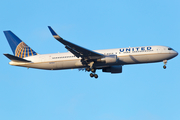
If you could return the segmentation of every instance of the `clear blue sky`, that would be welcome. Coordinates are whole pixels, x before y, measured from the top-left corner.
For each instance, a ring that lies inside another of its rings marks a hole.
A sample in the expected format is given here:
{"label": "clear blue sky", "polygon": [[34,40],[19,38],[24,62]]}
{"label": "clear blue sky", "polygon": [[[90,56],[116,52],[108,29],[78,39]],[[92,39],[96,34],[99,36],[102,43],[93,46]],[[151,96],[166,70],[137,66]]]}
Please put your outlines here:
{"label": "clear blue sky", "polygon": [[99,76],[98,80],[90,78],[88,72],[80,72],[77,70],[49,71],[16,67],[8,65],[9,60],[2,54],[5,53],[13,54],[3,33],[4,30],[11,30],[39,54],[63,52],[67,52],[64,46],[53,38],[46,26],[51,26],[65,39],[92,50],[97,49],[101,49],[142,46],[151,45],[162,45],[169,46],[180,52],[180,0],[113,0],[63,0],[32,0],[28,1],[22,0],[5,0],[0,2],[0,42],[1,40],[0,49],[1,68],[0,71],[0,120],[180,120],[180,57],[178,56],[168,62],[166,71],[163,68],[163,63],[144,64],[123,66],[123,73],[114,75],[97,71]]}

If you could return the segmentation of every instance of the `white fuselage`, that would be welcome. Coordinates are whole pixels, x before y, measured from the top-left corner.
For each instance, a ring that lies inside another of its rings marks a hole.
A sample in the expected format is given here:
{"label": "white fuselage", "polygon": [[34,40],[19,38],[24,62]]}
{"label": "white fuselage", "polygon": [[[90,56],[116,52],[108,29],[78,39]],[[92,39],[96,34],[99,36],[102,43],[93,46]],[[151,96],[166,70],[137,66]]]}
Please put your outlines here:
{"label": "white fuselage", "polygon": [[[103,63],[97,63],[95,64],[96,68],[101,68],[110,66],[115,65],[119,65],[136,64],[145,63],[160,62],[164,60],[168,60],[176,56],[177,56],[178,53],[175,51],[168,48],[170,47],[162,46],[144,46],[142,47],[136,47],[122,48],[114,49],[98,50],[94,50],[95,52],[103,54],[108,56],[109,55],[117,55],[118,59],[118,61],[114,63],[109,64]],[[70,69],[79,68],[84,68],[88,66],[84,66],[81,61],[81,58],[78,58],[71,53],[69,52],[66,53],[62,53],[48,54],[37,55],[24,58],[24,59],[32,61],[32,62],[29,63],[25,62],[16,62],[12,61],[8,64],[12,65],[25,67],[32,68],[44,69],[51,70]]]}

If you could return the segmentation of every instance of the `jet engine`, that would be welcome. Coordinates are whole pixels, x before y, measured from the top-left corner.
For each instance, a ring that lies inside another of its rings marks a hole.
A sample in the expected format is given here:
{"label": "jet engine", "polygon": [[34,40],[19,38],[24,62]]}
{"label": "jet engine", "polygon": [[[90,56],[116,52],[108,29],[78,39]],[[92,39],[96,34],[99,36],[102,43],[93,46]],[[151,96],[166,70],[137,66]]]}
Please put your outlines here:
{"label": "jet engine", "polygon": [[118,65],[120,66],[114,66],[103,68],[102,71],[105,72],[118,73],[122,73],[122,65]]}
{"label": "jet engine", "polygon": [[108,64],[115,63],[118,61],[117,55],[110,55],[108,56],[107,56],[103,58],[102,58],[98,61],[103,62],[104,62]]}

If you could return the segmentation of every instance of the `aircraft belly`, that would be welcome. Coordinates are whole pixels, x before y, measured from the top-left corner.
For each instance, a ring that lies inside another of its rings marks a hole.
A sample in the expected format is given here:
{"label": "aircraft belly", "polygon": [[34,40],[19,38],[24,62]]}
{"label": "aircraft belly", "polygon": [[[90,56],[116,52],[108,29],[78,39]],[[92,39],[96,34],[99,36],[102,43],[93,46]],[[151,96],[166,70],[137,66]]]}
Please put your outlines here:
{"label": "aircraft belly", "polygon": [[61,61],[60,62],[56,62],[56,69],[63,69],[63,63],[65,62]]}
{"label": "aircraft belly", "polygon": [[123,64],[133,64],[144,63],[159,62],[164,60],[168,60],[170,56],[169,55],[168,53],[157,53],[153,54],[139,55],[134,55],[120,56],[119,59],[121,61],[125,63]]}
{"label": "aircraft belly", "polygon": [[33,63],[25,65],[24,67],[34,68],[41,69],[51,70],[56,69],[56,63],[54,62],[47,62],[43,63]]}
{"label": "aircraft belly", "polygon": [[77,67],[75,65],[75,61],[65,61],[63,62],[59,63],[61,62],[57,62],[57,69],[69,69]]}
{"label": "aircraft belly", "polygon": [[67,69],[80,68],[84,67],[80,61],[81,60],[77,60],[75,61],[55,61],[45,62],[31,63],[25,64],[27,63],[14,63],[10,65],[12,65],[24,67],[33,68],[41,69],[50,70],[56,70]]}
{"label": "aircraft belly", "polygon": [[149,55],[149,61],[152,62],[157,62],[165,60],[168,60],[172,58],[172,56],[168,53],[158,53],[160,54],[155,54]]}
{"label": "aircraft belly", "polygon": [[58,61],[54,62],[49,62],[36,64],[32,65],[34,64],[30,65],[30,67],[35,68],[41,69],[54,70],[68,69],[79,68],[77,67],[82,67],[82,63],[81,65],[79,64],[78,66],[76,65],[77,61]]}

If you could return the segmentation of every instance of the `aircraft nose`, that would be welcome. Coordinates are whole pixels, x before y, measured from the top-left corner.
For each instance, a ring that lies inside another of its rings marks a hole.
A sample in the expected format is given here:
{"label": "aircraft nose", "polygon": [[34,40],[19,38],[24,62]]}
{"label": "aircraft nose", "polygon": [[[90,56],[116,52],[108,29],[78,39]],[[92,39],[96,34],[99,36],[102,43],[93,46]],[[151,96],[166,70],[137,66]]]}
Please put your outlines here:
{"label": "aircraft nose", "polygon": [[176,57],[178,54],[178,52],[176,52],[175,55]]}
{"label": "aircraft nose", "polygon": [[174,50],[173,52],[173,56],[176,57],[178,54],[178,52]]}

